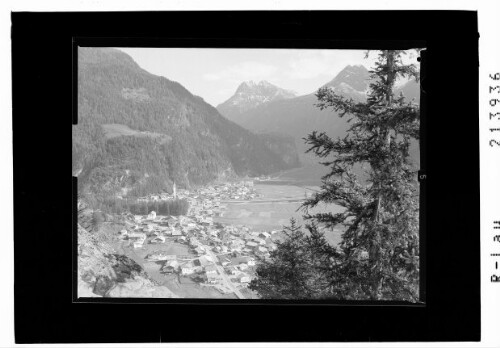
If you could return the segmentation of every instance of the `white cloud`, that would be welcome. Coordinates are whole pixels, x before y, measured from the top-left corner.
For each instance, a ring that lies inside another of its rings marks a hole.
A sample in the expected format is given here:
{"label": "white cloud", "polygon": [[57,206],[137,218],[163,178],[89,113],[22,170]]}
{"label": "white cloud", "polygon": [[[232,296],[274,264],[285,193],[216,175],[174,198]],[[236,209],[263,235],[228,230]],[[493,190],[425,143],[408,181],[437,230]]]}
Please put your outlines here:
{"label": "white cloud", "polygon": [[339,71],[349,64],[361,64],[368,66],[370,62],[364,59],[364,51],[352,51],[330,50],[315,50],[313,51],[306,51],[300,52],[291,59],[285,67],[286,69],[283,73],[290,79],[311,79],[323,77],[330,79],[334,77]]}
{"label": "white cloud", "polygon": [[328,74],[329,71],[331,71],[331,64],[327,64],[327,60],[320,57],[310,57],[306,58],[301,58],[291,61],[288,65],[288,69],[285,73],[289,78],[294,79],[308,79],[317,77],[321,75]]}
{"label": "white cloud", "polygon": [[275,74],[278,68],[272,65],[256,62],[250,61],[246,61],[226,68],[220,71],[211,73],[207,73],[203,75],[204,79],[209,81],[228,80],[240,81],[247,80],[259,80],[268,79],[274,74]]}

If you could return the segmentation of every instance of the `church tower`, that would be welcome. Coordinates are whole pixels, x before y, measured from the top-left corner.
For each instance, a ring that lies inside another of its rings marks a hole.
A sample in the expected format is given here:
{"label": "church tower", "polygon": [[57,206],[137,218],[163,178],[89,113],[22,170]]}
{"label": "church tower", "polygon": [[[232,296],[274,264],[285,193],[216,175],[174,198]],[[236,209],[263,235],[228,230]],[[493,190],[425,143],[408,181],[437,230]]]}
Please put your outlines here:
{"label": "church tower", "polygon": [[173,186],[173,196],[175,200],[177,197],[176,189],[176,185],[174,181]]}

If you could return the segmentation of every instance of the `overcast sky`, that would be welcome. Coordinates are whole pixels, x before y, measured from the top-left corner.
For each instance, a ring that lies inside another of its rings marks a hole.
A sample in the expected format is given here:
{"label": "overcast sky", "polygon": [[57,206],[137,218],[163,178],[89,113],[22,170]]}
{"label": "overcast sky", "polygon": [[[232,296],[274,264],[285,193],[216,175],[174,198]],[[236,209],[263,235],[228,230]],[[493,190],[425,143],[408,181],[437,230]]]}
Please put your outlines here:
{"label": "overcast sky", "polygon": [[372,67],[376,57],[376,52],[372,52],[366,60],[364,50],[314,50],[292,49],[210,49],[188,48],[118,48],[128,54],[144,69],[149,72],[178,82],[194,94],[200,96],[211,105],[216,106],[230,98],[242,82],[252,80],[256,82],[265,80],[282,88],[292,90],[301,95],[315,92],[319,87],[333,79],[346,65],[354,65],[361,64],[368,68]]}

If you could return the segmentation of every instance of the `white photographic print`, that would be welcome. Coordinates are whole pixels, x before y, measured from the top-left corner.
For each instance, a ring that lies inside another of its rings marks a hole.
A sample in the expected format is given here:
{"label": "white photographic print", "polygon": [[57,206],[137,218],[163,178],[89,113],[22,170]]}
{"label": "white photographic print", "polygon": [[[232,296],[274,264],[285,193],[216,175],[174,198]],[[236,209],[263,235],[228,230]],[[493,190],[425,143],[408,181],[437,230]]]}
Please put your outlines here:
{"label": "white photographic print", "polygon": [[393,301],[420,303],[419,184],[417,178],[420,162],[420,48],[400,50],[266,49],[150,48],[116,48],[78,47],[77,76],[78,125],[73,128],[73,175],[78,178],[78,297],[294,300]]}

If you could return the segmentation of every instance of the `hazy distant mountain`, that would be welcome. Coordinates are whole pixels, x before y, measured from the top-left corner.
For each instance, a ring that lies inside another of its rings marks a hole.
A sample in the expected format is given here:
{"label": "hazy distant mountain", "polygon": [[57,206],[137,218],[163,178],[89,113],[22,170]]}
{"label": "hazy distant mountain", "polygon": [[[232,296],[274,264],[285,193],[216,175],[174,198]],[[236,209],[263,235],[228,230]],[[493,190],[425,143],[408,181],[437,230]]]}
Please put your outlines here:
{"label": "hazy distant mountain", "polygon": [[396,96],[397,96],[402,92],[405,97],[406,101],[410,101],[414,98],[416,102],[420,102],[420,85],[421,84],[417,83],[415,79],[410,80],[394,90],[395,97]]}
{"label": "hazy distant mountain", "polygon": [[[232,112],[228,109],[221,111],[223,115],[250,130],[259,133],[280,133],[292,136],[295,140],[302,161],[317,162],[317,158],[312,155],[303,155],[307,147],[302,138],[315,130],[325,132],[333,138],[345,136],[349,124],[347,123],[348,117],[340,118],[337,113],[330,109],[321,111],[316,105],[317,97],[313,94],[271,101],[258,105],[243,112]],[[340,94],[358,101],[366,100],[370,79],[368,70],[363,65],[348,65],[329,82],[324,85],[333,89]],[[413,80],[394,90],[397,95],[401,91],[411,99],[419,96],[419,85]],[[227,104],[230,100],[220,105]]]}
{"label": "hazy distant mountain", "polygon": [[[287,98],[281,98],[258,104],[252,108],[249,102],[245,108],[227,107],[238,100],[238,96],[243,92],[254,89],[246,88],[247,84],[241,84],[234,96],[224,103],[218,106],[218,110],[226,117],[246,128],[258,133],[279,133],[289,135],[293,137],[301,155],[305,152],[306,148],[302,139],[313,130],[323,130],[331,134],[343,134],[347,128],[346,121],[338,117],[329,110],[320,111],[315,105],[318,100],[314,94],[292,97],[289,93]],[[349,66],[344,69],[331,81],[325,85],[333,88],[339,92],[357,99],[361,96],[365,97],[365,92],[368,86],[368,70],[362,66]],[[311,156],[302,156],[303,161]]]}
{"label": "hazy distant mountain", "polygon": [[370,78],[368,70],[362,65],[353,65],[355,66],[347,65],[342,71],[337,74],[335,78],[323,86],[331,88],[336,91],[336,92],[352,98],[355,100],[365,100],[369,89]]}
{"label": "hazy distant mountain", "polygon": [[296,97],[296,92],[291,91],[280,88],[266,81],[261,81],[257,83],[253,81],[247,81],[240,84],[233,96],[223,103],[217,106],[218,111],[224,116],[233,121],[240,114],[246,111],[267,103],[278,100],[288,99]]}
{"label": "hazy distant mountain", "polygon": [[131,57],[119,50],[106,48],[78,48],[78,114],[79,124],[73,129],[73,173],[78,175],[80,184],[93,193],[131,193],[142,194],[170,187],[173,181],[182,186],[205,183],[233,175],[261,175],[299,166],[298,159],[293,139],[284,137],[274,137],[256,135],[221,116],[216,109],[191,93],[178,83],[149,73],[139,67]]}

